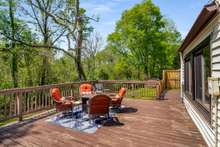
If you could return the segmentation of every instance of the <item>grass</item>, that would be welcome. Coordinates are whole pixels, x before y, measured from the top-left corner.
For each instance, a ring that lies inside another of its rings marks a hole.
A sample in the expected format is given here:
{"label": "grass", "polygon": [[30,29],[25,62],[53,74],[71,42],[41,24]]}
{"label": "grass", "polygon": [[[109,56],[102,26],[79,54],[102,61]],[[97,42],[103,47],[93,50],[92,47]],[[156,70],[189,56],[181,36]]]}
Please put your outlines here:
{"label": "grass", "polygon": [[148,88],[143,88],[133,89],[135,90],[130,89],[127,91],[127,95],[126,95],[128,98],[137,99],[154,100],[155,99],[156,93],[156,88],[152,88],[146,87]]}
{"label": "grass", "polygon": [[4,121],[0,121],[0,127],[3,126],[4,126],[13,122],[15,122],[19,119],[15,118],[12,118]]}

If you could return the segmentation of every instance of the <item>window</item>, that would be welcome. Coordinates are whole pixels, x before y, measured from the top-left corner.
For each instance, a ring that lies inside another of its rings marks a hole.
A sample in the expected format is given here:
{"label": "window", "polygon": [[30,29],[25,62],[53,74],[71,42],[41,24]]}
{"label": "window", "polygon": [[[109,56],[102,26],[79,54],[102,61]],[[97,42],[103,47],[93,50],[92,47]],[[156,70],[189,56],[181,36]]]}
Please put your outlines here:
{"label": "window", "polygon": [[194,71],[195,83],[195,100],[197,101],[209,111],[210,111],[210,105],[211,101],[210,96],[208,93],[208,77],[210,77],[211,70],[210,59],[210,50],[209,46],[206,46],[202,48],[194,54],[194,65],[195,73]]}
{"label": "window", "polygon": [[210,96],[208,93],[208,77],[210,77],[211,70],[210,59],[211,59],[210,54],[209,39],[205,39],[207,40],[205,41],[196,48],[190,53],[187,56],[184,61],[184,82],[185,94],[194,102],[192,103],[196,103],[206,111],[210,114],[210,105],[211,101]]}
{"label": "window", "polygon": [[202,80],[203,82],[202,73],[203,75],[202,70],[202,54],[198,54],[194,56],[194,73],[195,81],[194,79],[195,85],[195,100],[198,100],[196,101],[200,102],[202,101],[203,93],[203,84]]}
{"label": "window", "polygon": [[185,82],[184,86],[185,84],[185,92],[187,92],[187,94],[192,95],[192,72],[191,61],[189,57],[187,60],[185,60],[184,68]]}
{"label": "window", "polygon": [[208,46],[204,48],[203,51],[204,68],[204,87],[205,89],[204,94],[204,98],[203,103],[206,108],[210,110],[211,109],[210,107],[211,99],[211,95],[209,95],[208,90],[208,77],[212,76],[211,75],[211,63],[210,58],[211,60],[210,54],[210,50],[209,46]]}

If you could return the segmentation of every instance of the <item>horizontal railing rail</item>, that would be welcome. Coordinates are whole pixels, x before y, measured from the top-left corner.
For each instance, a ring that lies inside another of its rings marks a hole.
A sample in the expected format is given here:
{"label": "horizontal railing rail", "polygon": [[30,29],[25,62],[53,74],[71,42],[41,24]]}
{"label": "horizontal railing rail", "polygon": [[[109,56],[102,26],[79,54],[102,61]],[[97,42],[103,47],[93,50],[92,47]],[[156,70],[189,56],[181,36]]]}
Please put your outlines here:
{"label": "horizontal railing rail", "polygon": [[126,87],[127,91],[126,97],[143,98],[141,97],[156,98],[160,97],[164,87],[162,81],[153,82],[143,81],[134,81],[136,80],[128,81],[105,80],[98,80],[96,81],[87,81],[68,83],[56,84],[40,86],[32,87],[20,88],[8,89],[0,90],[0,121],[5,120],[11,118],[18,117],[20,121],[23,119],[23,115],[43,110],[47,110],[54,107],[53,101],[50,96],[50,89],[54,87],[60,88],[63,96],[71,96],[79,98],[79,88],[80,84],[85,83],[90,83],[94,85],[98,83],[103,85],[104,92],[109,93],[107,92],[112,92],[117,93],[121,87]]}

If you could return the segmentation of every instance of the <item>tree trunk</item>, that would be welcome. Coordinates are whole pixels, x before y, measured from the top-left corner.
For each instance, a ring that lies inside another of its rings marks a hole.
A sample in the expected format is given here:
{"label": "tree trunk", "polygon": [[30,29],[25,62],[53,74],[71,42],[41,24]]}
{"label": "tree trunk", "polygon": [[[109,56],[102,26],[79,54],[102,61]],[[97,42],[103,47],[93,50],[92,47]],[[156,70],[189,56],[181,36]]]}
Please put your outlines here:
{"label": "tree trunk", "polygon": [[79,60],[75,59],[75,63],[77,68],[78,78],[78,80],[82,81],[80,80],[86,80],[86,76],[82,67],[81,62],[81,60],[79,63]]}
{"label": "tree trunk", "polygon": [[18,58],[16,53],[13,53],[12,56],[12,62],[11,60],[12,64],[11,67],[11,71],[13,83],[14,88],[18,87],[18,73],[17,58]]}
{"label": "tree trunk", "polygon": [[48,65],[49,67],[48,61],[48,57],[44,56],[43,55],[42,66],[41,64],[40,74],[41,72],[40,77],[40,85],[50,84],[48,83],[50,82],[46,79],[50,78],[47,76],[50,76],[46,73],[48,73]]}
{"label": "tree trunk", "polygon": [[86,80],[86,76],[83,69],[81,62],[81,55],[82,57],[81,52],[82,47],[83,35],[82,20],[82,18],[81,20],[79,9],[79,0],[76,0],[76,11],[77,27],[77,35],[76,50],[76,58],[75,60],[77,68],[78,76],[78,80]]}
{"label": "tree trunk", "polygon": [[[50,84],[49,75],[50,77],[49,72],[50,67],[49,60],[50,48],[45,48],[45,51],[43,57],[41,68],[41,72],[40,85],[43,85]],[[49,30],[47,24],[48,26],[48,17],[45,13],[44,24],[44,34],[43,32],[44,44],[45,46],[49,46],[50,45],[49,40]]]}
{"label": "tree trunk", "polygon": [[[15,88],[18,87],[18,67],[17,63],[18,57],[16,51],[15,51],[12,53],[11,68],[11,72],[13,83],[13,85]],[[14,19],[13,4],[13,0],[10,0],[8,1],[9,5],[9,14],[10,18],[11,32],[12,30],[11,35],[12,35],[11,38],[12,36],[11,49],[14,50],[15,50],[15,29]]]}
{"label": "tree trunk", "polygon": [[141,77],[141,73],[140,69],[141,69],[139,65],[138,64],[137,71],[137,78],[139,81]]}
{"label": "tree trunk", "polygon": [[148,66],[146,64],[144,67],[144,80],[148,80],[149,79],[148,74]]}

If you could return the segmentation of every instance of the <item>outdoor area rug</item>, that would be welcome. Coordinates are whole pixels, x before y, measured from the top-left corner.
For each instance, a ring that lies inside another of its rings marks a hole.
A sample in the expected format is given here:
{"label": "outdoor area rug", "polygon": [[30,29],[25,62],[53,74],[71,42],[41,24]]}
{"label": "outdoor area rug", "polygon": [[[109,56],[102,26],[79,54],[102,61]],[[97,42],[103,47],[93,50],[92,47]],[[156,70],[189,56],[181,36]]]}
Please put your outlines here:
{"label": "outdoor area rug", "polygon": [[112,111],[110,113],[110,117],[108,120],[105,118],[99,118],[92,121],[91,119],[90,121],[88,114],[82,112],[82,110],[81,106],[78,106],[78,108],[74,108],[73,113],[71,112],[63,114],[61,113],[57,114],[54,116],[46,120],[47,122],[51,123],[56,124],[63,127],[69,128],[83,132],[91,134],[96,132],[98,128],[102,127],[103,123],[103,122],[112,121],[113,121],[113,117],[115,113],[116,112]]}

